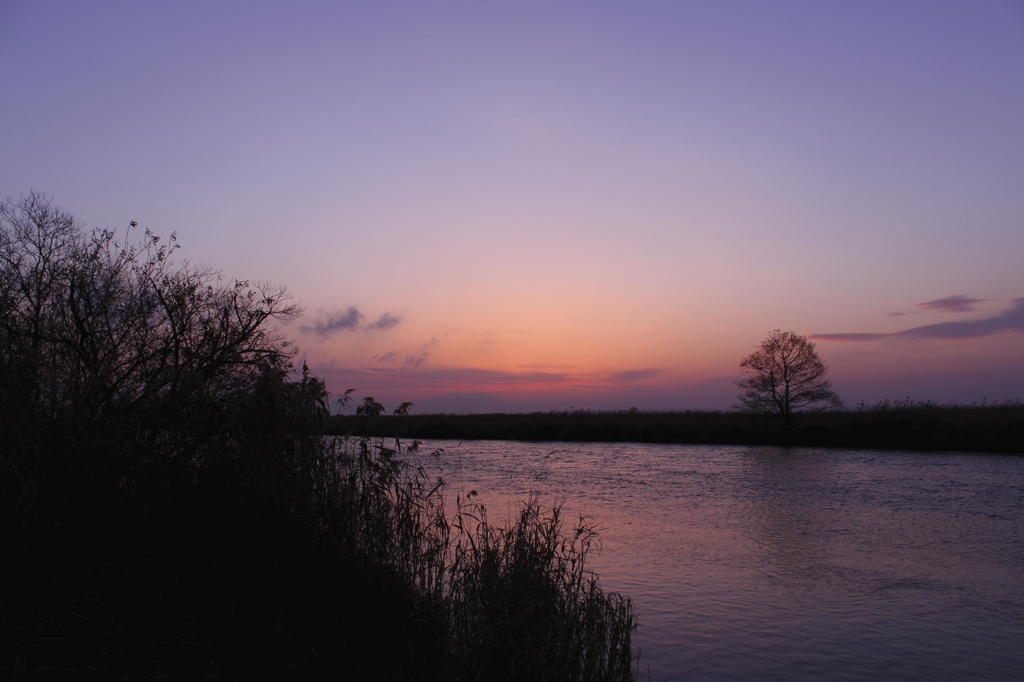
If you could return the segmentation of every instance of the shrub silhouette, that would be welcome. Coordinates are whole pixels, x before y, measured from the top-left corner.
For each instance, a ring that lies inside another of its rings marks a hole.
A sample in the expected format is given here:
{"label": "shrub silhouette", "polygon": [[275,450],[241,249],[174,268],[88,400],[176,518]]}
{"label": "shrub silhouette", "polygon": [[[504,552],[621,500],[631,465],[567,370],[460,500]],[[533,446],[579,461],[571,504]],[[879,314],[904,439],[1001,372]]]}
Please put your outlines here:
{"label": "shrub silhouette", "polygon": [[[482,513],[457,500],[451,516],[445,506],[443,480],[428,477],[419,447],[324,435],[331,421],[326,386],[305,367],[294,372],[295,349],[273,326],[300,314],[283,287],[225,279],[213,269],[172,260],[178,245],[145,231],[135,245],[107,230],[88,233],[43,195],[0,203],[0,499],[0,543],[21,589],[0,597],[9,620],[2,650],[18,676],[48,666],[74,674],[119,674],[129,678],[175,671],[186,677],[278,675],[341,679],[632,680],[630,637],[636,622],[628,599],[602,593],[583,565],[590,531],[583,526],[563,538],[557,510],[542,519],[535,502],[527,502],[520,520],[508,529],[490,527]],[[384,407],[369,397],[356,410],[365,422],[379,419]]]}

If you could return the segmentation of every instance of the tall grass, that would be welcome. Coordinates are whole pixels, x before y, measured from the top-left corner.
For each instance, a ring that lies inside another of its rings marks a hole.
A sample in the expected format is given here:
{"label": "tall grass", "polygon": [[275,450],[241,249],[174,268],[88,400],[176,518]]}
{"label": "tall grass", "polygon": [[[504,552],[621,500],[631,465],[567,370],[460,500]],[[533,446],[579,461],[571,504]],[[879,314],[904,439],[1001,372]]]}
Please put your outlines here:
{"label": "tall grass", "polygon": [[[528,500],[518,521],[507,528],[491,526],[482,510],[458,499],[446,507],[444,482],[427,474],[428,454],[370,439],[327,436],[329,398],[323,380],[293,367],[296,350],[272,325],[299,315],[284,288],[236,280],[226,283],[211,268],[172,263],[176,248],[147,231],[140,245],[118,242],[110,230],[88,233],[44,196],[32,194],[17,202],[0,201],[0,547],[13,589],[0,590],[0,660],[13,679],[148,678],[214,679],[449,680],[630,680],[631,635],[636,622],[628,599],[602,593],[583,565],[593,536],[585,524],[564,534],[557,509],[545,516]],[[362,417],[379,416],[376,402]]]}
{"label": "tall grass", "polygon": [[586,560],[598,536],[584,517],[566,532],[558,505],[544,514],[537,499],[525,500],[516,518],[505,525],[491,525],[483,506],[457,497],[450,509],[445,503],[443,479],[430,479],[415,442],[404,452],[397,439],[393,448],[364,438],[327,440],[336,469],[327,494],[332,523],[325,526],[340,555],[360,557],[362,570],[390,572],[410,589],[422,615],[431,619],[442,655],[432,673],[441,679],[598,681],[634,680],[632,637],[637,622],[629,598],[600,590],[597,577],[586,570]]}
{"label": "tall grass", "polygon": [[[216,678],[256,673],[262,664],[283,674],[290,666],[312,679],[326,679],[345,670],[351,679],[633,681],[632,635],[637,621],[629,598],[603,591],[585,563],[597,537],[585,518],[568,528],[557,506],[544,512],[536,500],[525,500],[517,516],[506,525],[491,524],[482,506],[461,498],[446,499],[446,483],[432,473],[432,453],[380,440],[324,436],[307,429],[305,405],[323,391],[322,382],[307,374],[298,382],[271,383],[206,424],[141,438],[146,447],[126,446],[111,458],[77,457],[76,475],[83,476],[92,460],[100,473],[81,478],[100,488],[81,492],[65,479],[55,492],[75,494],[71,507],[59,505],[45,486],[35,492],[44,512],[8,550],[23,559],[42,545],[50,549],[22,574],[40,573],[39,583],[9,603],[21,635],[9,653],[21,673],[52,659],[77,675],[100,668],[123,675],[155,674],[138,652],[162,650],[159,670],[195,674],[203,656],[218,662]],[[96,602],[98,612],[79,609],[82,622],[69,617],[66,606],[40,604],[53,597],[49,584],[55,575],[76,576],[64,603]],[[105,653],[98,654],[82,642],[103,639],[84,624],[105,619]],[[178,641],[218,641],[211,653],[175,648]],[[116,595],[124,584],[142,585],[130,604]],[[148,632],[143,643],[109,634],[134,630]],[[54,535],[47,522],[65,529]]]}
{"label": "tall grass", "polygon": [[[594,575],[586,573],[585,562],[596,535],[584,518],[565,535],[558,506],[544,515],[537,500],[531,500],[522,506],[516,519],[508,526],[492,527],[484,517],[460,513],[455,526],[459,533],[452,548],[453,556],[446,593],[445,612],[448,623],[446,644],[450,652],[459,653],[458,668],[479,671],[483,679],[584,680],[633,680],[631,637],[636,622],[629,598],[603,593]],[[466,516],[472,516],[473,524],[466,526]]]}

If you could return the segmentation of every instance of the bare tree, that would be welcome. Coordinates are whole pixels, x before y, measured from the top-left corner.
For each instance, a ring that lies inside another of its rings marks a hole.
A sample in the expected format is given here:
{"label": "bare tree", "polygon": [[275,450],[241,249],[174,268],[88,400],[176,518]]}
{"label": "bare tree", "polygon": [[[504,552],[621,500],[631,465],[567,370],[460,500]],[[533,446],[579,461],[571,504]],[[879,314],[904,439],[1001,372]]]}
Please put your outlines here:
{"label": "bare tree", "polygon": [[[165,499],[152,491],[192,485],[214,470],[255,481],[254,466],[287,467],[316,448],[308,445],[329,414],[325,384],[306,370],[298,382],[291,379],[295,352],[278,327],[300,314],[285,288],[265,283],[224,279],[218,271],[186,261],[175,264],[176,238],[165,240],[131,222],[128,231],[86,230],[73,216],[53,204],[47,195],[32,193],[18,200],[0,199],[0,532],[32,514],[78,524],[81,509],[113,509],[134,499]],[[262,460],[253,456],[256,447],[274,455]],[[239,496],[263,494],[242,486]]]}
{"label": "bare tree", "polygon": [[8,379],[19,378],[30,390],[20,394],[51,415],[74,413],[86,419],[119,414],[175,396],[184,397],[201,392],[216,400],[250,386],[268,367],[285,373],[295,352],[272,325],[300,314],[283,287],[237,280],[224,283],[219,272],[186,261],[176,266],[171,259],[177,247],[174,235],[165,244],[147,229],[137,244],[117,240],[109,229],[87,233],[72,216],[52,204],[47,196],[33,193],[17,201],[0,201],[0,365]]}
{"label": "bare tree", "polygon": [[782,332],[777,329],[770,332],[759,349],[741,361],[740,366],[747,377],[736,383],[741,390],[737,407],[748,412],[780,415],[787,426],[791,423],[793,413],[803,410],[818,411],[842,407],[842,400],[832,389],[830,382],[823,377],[829,371],[816,352],[814,344],[805,337],[792,332]]}

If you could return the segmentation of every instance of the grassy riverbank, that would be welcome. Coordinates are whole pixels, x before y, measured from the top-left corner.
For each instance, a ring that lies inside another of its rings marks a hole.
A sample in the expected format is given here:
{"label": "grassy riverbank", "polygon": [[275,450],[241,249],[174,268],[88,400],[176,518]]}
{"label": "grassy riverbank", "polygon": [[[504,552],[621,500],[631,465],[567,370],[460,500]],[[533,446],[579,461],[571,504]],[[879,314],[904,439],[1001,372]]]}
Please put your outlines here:
{"label": "grassy riverbank", "polygon": [[637,623],[628,598],[603,592],[585,564],[595,534],[585,520],[564,526],[558,509],[544,510],[528,499],[509,527],[493,527],[472,500],[445,498],[444,483],[430,474],[431,454],[385,446],[381,441],[327,437],[330,398],[321,379],[293,367],[294,347],[272,325],[299,315],[284,289],[245,281],[224,282],[217,271],[171,261],[175,249],[148,233],[137,246],[116,243],[108,231],[85,234],[73,219],[36,194],[15,203],[0,202],[0,549],[9,583],[0,593],[0,668],[10,680],[163,679],[629,681],[635,678],[631,638]]}
{"label": "grassy riverbank", "polygon": [[[733,412],[703,411],[671,412],[597,412],[586,410],[521,414],[437,414],[381,417],[368,431],[402,438],[475,440],[571,441],[773,445],[981,452],[1024,454],[1024,403],[981,406],[948,406],[900,401],[842,411],[797,414],[789,428],[776,418]],[[337,433],[366,433],[369,426],[361,416],[333,416],[332,429]]]}
{"label": "grassy riverbank", "polygon": [[420,680],[634,680],[631,635],[636,625],[629,599],[603,592],[584,566],[595,534],[585,523],[565,528],[557,508],[546,511],[528,501],[510,527],[490,527],[477,507],[459,500],[445,508],[440,486],[409,465],[430,456],[396,452],[364,440],[341,442],[314,438],[292,452],[247,450],[242,461],[223,463],[218,476],[202,476],[201,484],[164,481],[164,494],[109,505],[75,496],[72,514],[47,513],[26,528],[4,530],[5,565],[18,589],[3,592],[3,654],[12,679],[171,679]]}

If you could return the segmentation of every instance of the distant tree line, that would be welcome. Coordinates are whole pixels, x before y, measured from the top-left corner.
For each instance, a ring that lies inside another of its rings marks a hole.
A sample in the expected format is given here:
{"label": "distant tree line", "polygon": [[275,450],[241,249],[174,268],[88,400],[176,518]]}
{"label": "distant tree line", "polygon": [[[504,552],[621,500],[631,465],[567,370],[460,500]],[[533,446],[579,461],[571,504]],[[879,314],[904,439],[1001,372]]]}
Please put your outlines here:
{"label": "distant tree line", "polygon": [[408,439],[633,442],[686,444],[770,445],[956,451],[1024,454],[1024,406],[1020,401],[991,405],[945,405],[907,400],[883,401],[871,406],[861,403],[855,411],[842,410],[843,402],[825,377],[828,369],[808,339],[793,332],[771,331],[758,349],[739,363],[745,377],[736,383],[741,390],[735,412],[707,411],[641,411],[634,407],[620,411],[569,410],[518,414],[444,414],[408,415],[408,402],[392,416],[382,416],[383,406],[367,398],[373,409],[362,406],[352,415],[337,414],[331,420],[331,431],[337,434],[387,434]]}
{"label": "distant tree line", "polygon": [[335,433],[387,433],[410,439],[632,442],[685,444],[762,445],[981,452],[1024,454],[1024,404],[1017,402],[994,405],[943,405],[905,401],[862,405],[853,410],[794,413],[788,426],[778,415],[715,411],[600,411],[582,410],[505,414],[428,414],[399,417],[384,415],[373,424],[351,415],[334,415],[331,427]]}

